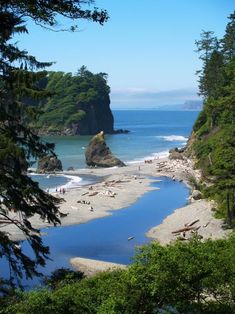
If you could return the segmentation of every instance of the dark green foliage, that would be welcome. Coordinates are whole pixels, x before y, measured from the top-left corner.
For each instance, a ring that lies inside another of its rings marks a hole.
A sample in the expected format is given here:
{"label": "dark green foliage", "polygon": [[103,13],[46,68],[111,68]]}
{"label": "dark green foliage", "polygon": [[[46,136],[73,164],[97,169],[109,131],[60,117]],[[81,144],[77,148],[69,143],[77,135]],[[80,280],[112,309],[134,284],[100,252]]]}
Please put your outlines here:
{"label": "dark green foliage", "polygon": [[225,34],[222,40],[223,48],[223,53],[226,59],[229,60],[234,56],[235,52],[235,46],[234,42],[235,34],[235,12],[233,12],[229,17],[229,22],[227,25],[226,29]]}
{"label": "dark green foliage", "polygon": [[220,214],[225,218],[227,212],[226,197],[235,189],[235,35],[235,30],[234,13],[230,17],[231,21],[228,24],[224,38],[221,41],[221,46],[211,44],[220,41],[211,38],[203,38],[200,44],[201,49],[204,53],[202,59],[204,63],[200,78],[200,88],[204,97],[204,107],[197,120],[194,126],[194,135],[196,139],[193,146],[198,161],[198,165],[201,169],[205,180],[210,182],[209,187],[205,189],[205,195],[214,199],[218,202]]}
{"label": "dark green foliage", "polygon": [[70,269],[66,268],[60,268],[52,272],[52,273],[50,277],[46,277],[44,280],[44,284],[51,288],[51,289],[55,289],[65,285],[69,283],[75,282],[79,281],[84,278],[84,274],[82,272],[78,271],[74,271]]}
{"label": "dark green foliage", "polygon": [[65,313],[70,314],[74,313],[109,314],[125,313],[127,314],[150,313],[234,313],[235,309],[235,240],[233,236],[227,240],[218,240],[214,241],[208,240],[204,243],[195,238],[188,243],[176,242],[175,244],[163,247],[156,243],[140,248],[133,264],[127,270],[102,273],[91,278],[84,279],[79,282],[60,287],[53,291],[45,290],[22,293],[19,301],[15,302],[3,311],[9,314]]}
{"label": "dark green foliage", "polygon": [[[109,97],[110,89],[106,82],[107,75],[103,73],[94,74],[89,71],[83,66],[78,71],[76,75],[72,75],[71,73],[55,72],[50,72],[46,80],[45,85],[47,91],[51,95],[45,103],[45,101],[41,102],[40,109],[42,113],[40,114],[39,119],[35,127],[40,129],[40,133],[47,133],[59,131],[79,125],[78,131],[83,132],[83,128],[82,125],[88,123],[86,120],[101,120],[102,115],[105,116],[106,111],[110,111],[109,116],[113,117],[109,108],[110,101]],[[101,117],[91,116],[89,114],[92,110],[93,107],[95,114],[102,110]],[[93,134],[102,129],[93,132]]]}
{"label": "dark green foliage", "polygon": [[[58,15],[74,20],[81,19],[86,19],[103,24],[107,19],[106,11],[96,9],[92,10],[81,8],[93,2],[89,0],[77,1],[62,0],[52,1],[38,1],[0,0],[0,226],[13,224],[22,231],[32,248],[32,257],[27,256],[22,252],[21,247],[16,245],[10,238],[10,234],[1,229],[0,234],[0,258],[4,257],[8,260],[11,276],[10,283],[24,275],[31,277],[38,274],[37,265],[44,266],[49,253],[49,248],[43,245],[39,230],[35,229],[28,219],[37,213],[41,219],[46,219],[51,223],[55,225],[59,223],[58,199],[48,194],[39,188],[37,183],[33,182],[27,175],[26,171],[32,159],[37,159],[48,154],[53,154],[53,145],[42,142],[38,136],[34,134],[28,126],[28,122],[34,120],[38,113],[33,106],[25,105],[28,101],[35,102],[49,96],[48,91],[43,90],[43,83],[47,74],[44,69],[52,64],[38,61],[25,50],[20,50],[17,45],[13,43],[13,36],[28,32],[25,21],[30,18],[35,22],[45,27],[56,28]],[[4,290],[4,283],[0,280],[0,285]]]}

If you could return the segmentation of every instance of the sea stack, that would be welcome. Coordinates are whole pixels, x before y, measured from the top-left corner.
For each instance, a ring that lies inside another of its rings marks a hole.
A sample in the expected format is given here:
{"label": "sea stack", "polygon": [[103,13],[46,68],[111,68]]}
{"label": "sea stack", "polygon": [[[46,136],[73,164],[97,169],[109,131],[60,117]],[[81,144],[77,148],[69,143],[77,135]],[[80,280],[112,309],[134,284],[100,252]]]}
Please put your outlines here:
{"label": "sea stack", "polygon": [[97,167],[113,167],[115,166],[122,167],[126,165],[120,160],[114,156],[109,148],[106,143],[104,137],[104,133],[102,130],[101,132],[94,136],[91,140],[85,152],[86,162],[88,166]]}
{"label": "sea stack", "polygon": [[42,158],[38,161],[38,165],[37,172],[40,173],[50,173],[56,171],[63,171],[62,163],[61,162],[56,156],[46,156]]}

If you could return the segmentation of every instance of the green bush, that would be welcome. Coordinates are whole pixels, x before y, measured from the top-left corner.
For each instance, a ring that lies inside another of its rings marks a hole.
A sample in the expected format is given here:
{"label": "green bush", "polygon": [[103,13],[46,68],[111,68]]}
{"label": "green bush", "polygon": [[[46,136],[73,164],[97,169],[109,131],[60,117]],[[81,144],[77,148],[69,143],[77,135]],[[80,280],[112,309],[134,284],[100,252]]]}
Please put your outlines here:
{"label": "green bush", "polygon": [[228,240],[208,240],[203,243],[199,239],[195,238],[188,243],[177,242],[174,244],[163,247],[156,243],[145,246],[139,249],[133,264],[126,270],[122,270],[102,273],[90,278],[85,278],[78,282],[62,285],[58,285],[56,290],[45,289],[22,293],[20,297],[20,301],[14,302],[9,306],[0,310],[0,313],[13,314],[36,314],[47,313],[54,314],[63,313],[70,314],[74,313],[83,314],[89,313],[110,314],[124,313],[129,314],[150,313],[234,313],[235,309],[235,237],[231,236]]}

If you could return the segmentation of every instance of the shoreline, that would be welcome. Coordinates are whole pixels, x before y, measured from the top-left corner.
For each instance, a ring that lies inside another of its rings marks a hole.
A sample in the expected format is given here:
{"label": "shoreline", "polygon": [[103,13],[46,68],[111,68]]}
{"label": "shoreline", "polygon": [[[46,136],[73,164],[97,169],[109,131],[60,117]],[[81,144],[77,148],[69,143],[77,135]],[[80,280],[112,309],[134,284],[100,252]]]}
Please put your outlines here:
{"label": "shoreline", "polygon": [[[192,190],[190,183],[191,176],[200,179],[200,170],[193,170],[193,163],[191,159],[176,160],[172,160],[167,157],[160,159],[153,159],[147,163],[143,162],[130,164],[125,167],[117,168],[102,168],[82,169],[78,171],[66,171],[58,174],[79,176],[80,175],[94,175],[99,178],[99,182],[70,189],[63,196],[56,193],[52,193],[54,196],[63,197],[65,201],[61,204],[59,208],[62,214],[61,219],[61,226],[65,226],[85,223],[91,220],[111,215],[111,210],[118,210],[129,206],[137,201],[137,199],[147,192],[156,189],[150,186],[151,182],[156,181],[156,177],[169,177],[175,180],[182,181]],[[213,239],[226,236],[229,232],[222,229],[222,221],[213,217],[213,203],[206,200],[191,200],[190,204],[176,210],[170,215],[166,217],[160,225],[154,227],[146,233],[147,236],[163,245],[168,244],[177,237],[172,232],[185,226],[193,221],[198,220],[195,226],[199,235],[205,239],[210,237]],[[11,239],[18,241],[24,239],[22,232],[13,225],[2,228],[11,233]],[[47,223],[42,221],[36,215],[29,220],[34,227],[39,229],[53,227]],[[185,239],[189,238],[187,233]],[[15,212],[14,219],[17,219]],[[183,235],[178,234],[179,238]]]}

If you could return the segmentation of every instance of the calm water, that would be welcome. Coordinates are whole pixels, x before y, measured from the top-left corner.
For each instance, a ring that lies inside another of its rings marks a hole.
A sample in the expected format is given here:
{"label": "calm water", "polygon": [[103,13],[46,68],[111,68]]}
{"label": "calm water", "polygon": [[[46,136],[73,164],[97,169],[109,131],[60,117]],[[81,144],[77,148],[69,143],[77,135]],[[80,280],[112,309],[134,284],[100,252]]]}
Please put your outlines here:
{"label": "calm water", "polygon": [[63,188],[68,189],[76,188],[80,186],[88,185],[96,183],[102,180],[98,177],[93,175],[81,175],[77,176],[71,175],[53,175],[55,174],[47,175],[33,174],[31,176],[33,180],[38,182],[41,188],[45,190],[49,189],[50,192],[54,192],[61,187],[65,187]]}
{"label": "calm water", "polygon": [[[162,155],[166,154],[170,148],[184,145],[191,132],[193,124],[198,115],[198,112],[192,111],[166,111],[148,110],[144,111],[136,110],[117,110],[113,111],[115,124],[115,129],[127,129],[131,132],[127,134],[106,135],[106,139],[107,143],[115,155],[125,162],[142,160],[155,154]],[[53,137],[47,138],[47,140],[56,143],[56,152],[61,160],[65,170],[71,166],[75,168],[86,168],[84,155],[85,149],[89,142],[91,136],[67,136],[65,137]]]}
{"label": "calm water", "polygon": [[[41,230],[47,233],[43,238],[44,243],[50,246],[52,261],[48,261],[46,268],[42,271],[47,275],[55,269],[61,267],[69,267],[69,259],[76,256],[119,263],[129,264],[135,252],[135,247],[146,243],[150,240],[145,237],[145,233],[152,227],[161,223],[163,219],[177,208],[186,205],[188,194],[188,190],[183,183],[173,181],[168,178],[157,178],[163,180],[160,182],[154,182],[152,186],[161,188],[158,190],[152,191],[145,194],[134,204],[121,210],[116,211],[110,216],[94,220],[87,223],[73,226],[52,228]],[[7,266],[1,263],[0,275],[7,275]],[[23,246],[27,254],[30,254],[30,249],[25,241]],[[27,282],[28,285],[33,285],[39,282],[37,278],[32,282]],[[130,236],[134,237],[132,241],[127,241]]]}

